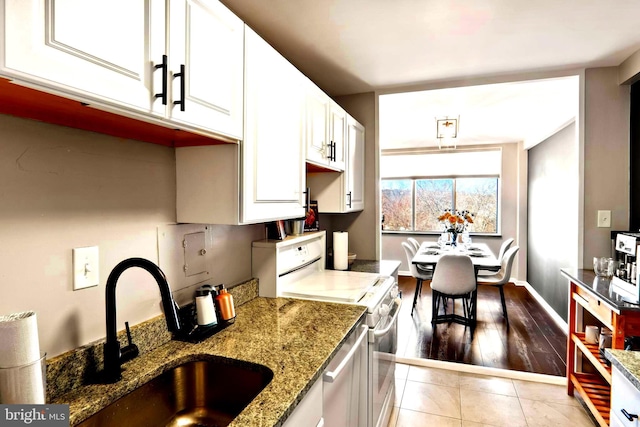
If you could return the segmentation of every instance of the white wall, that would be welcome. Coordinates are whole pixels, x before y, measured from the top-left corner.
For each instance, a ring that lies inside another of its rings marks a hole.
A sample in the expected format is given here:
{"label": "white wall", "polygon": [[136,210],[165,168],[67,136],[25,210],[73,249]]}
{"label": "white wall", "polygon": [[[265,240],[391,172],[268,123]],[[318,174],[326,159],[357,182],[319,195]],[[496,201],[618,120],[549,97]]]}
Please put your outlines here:
{"label": "white wall", "polygon": [[581,209],[579,202],[579,146],[574,123],[534,147],[528,151],[528,231],[528,270],[527,281],[563,319],[567,321],[568,293],[568,282],[560,273],[560,268],[576,268],[578,263],[578,236],[580,224],[576,220]]}
{"label": "white wall", "polygon": [[[110,270],[120,261],[129,257],[144,257],[158,264],[157,226],[175,223],[175,156],[172,148],[129,140],[7,116],[0,114],[0,315],[29,310],[37,311],[41,349],[50,357],[100,338],[105,335],[104,286]],[[262,226],[241,227],[214,226],[214,249],[218,257],[211,267],[216,283],[233,284],[251,278],[250,242],[264,237]],[[151,276],[138,268],[124,273],[118,284],[118,327],[122,329],[125,320],[134,325],[161,313],[159,292]],[[99,245],[100,255],[100,286],[78,291],[72,291],[72,248]]]}
{"label": "white wall", "polygon": [[[611,253],[610,230],[627,230],[629,225],[629,179],[630,87],[618,84],[618,67],[586,69],[585,76],[584,162],[584,245],[583,262],[585,268],[591,269],[593,256],[605,256]],[[611,228],[597,228],[597,210],[611,210]]]}

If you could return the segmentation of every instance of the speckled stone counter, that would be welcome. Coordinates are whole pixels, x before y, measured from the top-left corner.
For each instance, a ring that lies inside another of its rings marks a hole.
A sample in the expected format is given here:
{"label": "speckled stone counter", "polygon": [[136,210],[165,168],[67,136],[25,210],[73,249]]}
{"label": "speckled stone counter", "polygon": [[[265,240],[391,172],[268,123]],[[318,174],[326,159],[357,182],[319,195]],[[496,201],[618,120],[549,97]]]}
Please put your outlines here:
{"label": "speckled stone counter", "polygon": [[237,308],[236,322],[212,337],[198,344],[171,341],[123,365],[122,379],[114,385],[92,384],[82,386],[53,399],[50,403],[70,403],[70,425],[75,425],[139,386],[178,365],[188,361],[204,359],[209,354],[261,364],[271,369],[274,374],[273,379],[230,425],[234,427],[247,426],[278,426],[282,424],[311,386],[318,379],[338,348],[364,315],[365,308],[359,306],[280,298],[256,298]]}
{"label": "speckled stone counter", "polygon": [[617,367],[620,372],[640,391],[640,351],[630,351],[606,349],[606,358],[611,361],[613,366]]}
{"label": "speckled stone counter", "polygon": [[401,261],[389,260],[383,260],[379,261],[373,260],[360,260],[356,259],[349,269],[351,271],[361,272],[376,273],[387,276],[390,276],[396,273],[401,264]]}

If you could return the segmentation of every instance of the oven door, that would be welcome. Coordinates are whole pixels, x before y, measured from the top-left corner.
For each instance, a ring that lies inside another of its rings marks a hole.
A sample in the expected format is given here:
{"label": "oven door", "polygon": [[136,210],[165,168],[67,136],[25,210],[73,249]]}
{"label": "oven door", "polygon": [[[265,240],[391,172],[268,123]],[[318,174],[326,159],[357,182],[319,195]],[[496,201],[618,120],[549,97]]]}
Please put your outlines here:
{"label": "oven door", "polygon": [[377,326],[369,331],[369,366],[370,392],[371,414],[369,426],[374,427],[387,426],[395,397],[395,371],[397,344],[397,321],[402,302],[399,298],[392,301],[393,305],[387,316],[382,317]]}

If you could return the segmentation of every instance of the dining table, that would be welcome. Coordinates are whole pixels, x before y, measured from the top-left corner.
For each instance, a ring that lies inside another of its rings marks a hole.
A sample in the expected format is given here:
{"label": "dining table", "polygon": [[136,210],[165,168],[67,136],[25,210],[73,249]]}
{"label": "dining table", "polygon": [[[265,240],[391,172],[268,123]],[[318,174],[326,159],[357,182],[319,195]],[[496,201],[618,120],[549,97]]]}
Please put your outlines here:
{"label": "dining table", "polygon": [[[432,241],[424,241],[420,246],[415,255],[412,259],[412,263],[436,268],[438,260],[444,255],[454,254],[461,255],[468,255],[472,261],[477,276],[479,270],[500,271],[501,264],[486,243],[473,243],[469,245],[460,244],[455,247],[448,244],[441,247],[438,242]],[[473,337],[477,322],[477,288],[472,294],[473,305],[472,314],[473,320],[471,328],[471,336]]]}
{"label": "dining table", "polygon": [[412,263],[427,266],[436,266],[439,259],[444,255],[452,254],[461,255],[468,255],[471,259],[477,274],[477,270],[500,271],[501,264],[487,244],[481,243],[472,243],[467,248],[464,244],[460,244],[456,247],[452,247],[448,244],[442,247],[435,241],[424,241],[420,246],[415,255],[412,259]]}

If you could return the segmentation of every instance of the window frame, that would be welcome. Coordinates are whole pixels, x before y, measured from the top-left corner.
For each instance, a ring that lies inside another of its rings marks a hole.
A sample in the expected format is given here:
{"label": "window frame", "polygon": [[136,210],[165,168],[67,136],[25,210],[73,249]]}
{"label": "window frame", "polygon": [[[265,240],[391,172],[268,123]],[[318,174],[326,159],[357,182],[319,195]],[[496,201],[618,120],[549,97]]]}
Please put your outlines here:
{"label": "window frame", "polygon": [[[457,179],[482,178],[494,178],[497,180],[496,199],[496,232],[482,232],[470,231],[470,235],[481,236],[501,236],[501,219],[502,221],[501,209],[502,205],[501,200],[501,190],[502,186],[500,174],[479,174],[477,175],[452,175],[430,176],[412,176],[385,178],[380,178],[381,181],[388,181],[411,180],[412,200],[412,209],[411,226],[412,230],[386,230],[382,229],[382,234],[428,235],[440,235],[441,231],[415,231],[416,199],[417,195],[416,190],[416,180],[453,179],[452,196],[453,206],[455,206],[456,196]],[[379,191],[382,193],[382,189]]]}

